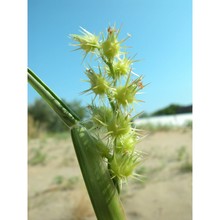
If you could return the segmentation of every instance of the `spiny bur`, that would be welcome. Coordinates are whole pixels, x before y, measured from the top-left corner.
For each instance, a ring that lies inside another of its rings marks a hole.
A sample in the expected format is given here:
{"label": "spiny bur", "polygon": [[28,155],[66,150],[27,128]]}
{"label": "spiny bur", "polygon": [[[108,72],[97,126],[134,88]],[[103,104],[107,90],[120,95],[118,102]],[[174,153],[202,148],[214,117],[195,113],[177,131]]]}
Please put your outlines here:
{"label": "spiny bur", "polygon": [[[87,55],[88,53],[95,54],[98,64],[97,70],[90,67],[86,69],[85,74],[88,78],[87,82],[90,84],[90,88],[83,92],[86,93],[94,93],[94,98],[90,107],[91,116],[90,120],[93,125],[91,129],[92,132],[97,141],[96,147],[98,151],[107,162],[107,166],[114,183],[119,187],[130,176],[135,176],[135,170],[141,160],[141,154],[136,151],[135,146],[139,140],[139,136],[133,124],[131,115],[133,110],[134,103],[137,102],[136,95],[139,90],[143,89],[142,77],[135,74],[132,75],[132,65],[135,61],[127,57],[128,52],[122,49],[126,47],[121,46],[129,36],[122,40],[118,39],[120,30],[118,30],[114,27],[108,27],[107,34],[101,33],[102,39],[82,28],[82,35],[71,35],[72,39],[77,42],[76,46],[83,51]],[[135,76],[135,80],[131,78]]]}

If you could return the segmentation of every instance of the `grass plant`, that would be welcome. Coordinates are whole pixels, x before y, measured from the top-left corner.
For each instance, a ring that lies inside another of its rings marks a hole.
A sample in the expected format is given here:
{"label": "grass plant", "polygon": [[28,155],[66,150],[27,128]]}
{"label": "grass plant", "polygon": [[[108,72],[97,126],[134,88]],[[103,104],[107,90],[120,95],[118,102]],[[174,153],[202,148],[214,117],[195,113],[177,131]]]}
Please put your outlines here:
{"label": "grass plant", "polygon": [[176,153],[178,153],[177,160],[181,162],[180,171],[184,173],[187,172],[192,172],[192,163],[189,153],[187,151],[186,146],[181,146],[183,147],[179,148],[178,152]]}
{"label": "grass plant", "polygon": [[42,165],[44,165],[47,158],[47,154],[45,152],[44,154],[41,148],[35,148],[33,149],[32,150],[32,156],[29,160],[28,163],[33,166],[41,164]]}
{"label": "grass plant", "polygon": [[89,106],[90,114],[90,118],[86,121],[81,121],[77,114],[70,109],[32,70],[28,69],[28,79],[30,83],[69,128],[77,157],[81,170],[97,219],[104,220],[121,220],[126,219],[125,213],[119,196],[124,182],[127,182],[128,177],[138,178],[138,174],[134,171],[140,163],[142,155],[135,147],[140,138],[133,124],[133,120],[137,116],[133,116],[134,104],[140,101],[136,98],[136,94],[145,87],[142,82],[142,77],[133,72],[132,64],[137,61],[127,55],[129,54],[122,45],[130,36],[119,41],[120,28],[118,31],[115,26],[108,28],[107,32],[97,36],[81,28],[82,35],[73,34],[69,36],[75,41],[76,50],[82,50],[84,53],[84,58],[90,53],[97,63],[97,67],[88,66],[85,70],[86,80],[89,84],[89,88],[81,93],[86,93],[95,94]]}

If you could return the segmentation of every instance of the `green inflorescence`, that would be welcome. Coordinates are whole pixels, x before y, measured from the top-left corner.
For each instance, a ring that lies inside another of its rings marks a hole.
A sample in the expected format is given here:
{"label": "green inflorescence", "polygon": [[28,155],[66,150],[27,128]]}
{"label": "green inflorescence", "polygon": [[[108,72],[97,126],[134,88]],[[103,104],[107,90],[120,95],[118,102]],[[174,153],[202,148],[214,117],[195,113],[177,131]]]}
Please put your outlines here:
{"label": "green inflorescence", "polygon": [[91,115],[90,122],[93,124],[91,130],[97,141],[96,147],[104,159],[106,160],[109,171],[114,183],[118,184],[117,187],[122,185],[123,181],[126,181],[129,176],[135,176],[135,169],[139,164],[141,160],[141,153],[135,150],[135,146],[139,140],[139,136],[136,129],[134,128],[131,115],[134,109],[134,103],[137,102],[136,95],[138,91],[144,88],[142,84],[142,77],[132,73],[132,65],[135,61],[127,57],[127,52],[121,49],[125,47],[120,46],[127,38],[120,41],[118,37],[120,30],[118,30],[114,27],[109,27],[106,35],[101,33],[102,39],[99,37],[83,29],[82,30],[83,35],[70,35],[73,40],[79,42],[73,46],[76,46],[84,52],[84,57],[89,53],[96,55],[96,59],[99,63],[97,69],[91,68],[90,66],[86,69],[85,73],[88,78],[87,82],[90,84],[90,88],[84,91],[84,93],[93,93],[95,96],[89,108]]}

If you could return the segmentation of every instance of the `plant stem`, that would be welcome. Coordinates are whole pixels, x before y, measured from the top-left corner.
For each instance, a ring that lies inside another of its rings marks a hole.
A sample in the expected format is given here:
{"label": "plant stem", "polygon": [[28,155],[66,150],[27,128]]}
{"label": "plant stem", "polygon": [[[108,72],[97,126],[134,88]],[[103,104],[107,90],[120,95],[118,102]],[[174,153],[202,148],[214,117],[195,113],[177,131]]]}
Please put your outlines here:
{"label": "plant stem", "polygon": [[42,97],[58,115],[66,125],[70,128],[72,127],[80,120],[76,113],[75,113],[66,106],[63,101],[52,92],[49,87],[36,76],[35,73],[28,68],[28,81],[33,87]]}
{"label": "plant stem", "polygon": [[95,147],[95,138],[91,136],[85,128],[78,126],[71,129],[71,133],[76,153],[81,170],[92,204],[98,220],[125,220],[126,218],[118,193],[115,187],[108,171],[107,164],[101,156],[97,149]]}

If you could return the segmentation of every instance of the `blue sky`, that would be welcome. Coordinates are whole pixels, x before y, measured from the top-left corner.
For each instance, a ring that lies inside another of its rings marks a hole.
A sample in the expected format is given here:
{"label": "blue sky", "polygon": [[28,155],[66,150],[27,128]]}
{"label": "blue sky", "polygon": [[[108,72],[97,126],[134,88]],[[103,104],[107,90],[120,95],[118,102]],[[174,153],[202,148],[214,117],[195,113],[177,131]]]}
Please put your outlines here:
{"label": "blue sky", "polygon": [[[80,26],[95,34],[105,31],[109,25],[123,26],[119,38],[122,39],[129,33],[133,36],[125,42],[124,45],[133,47],[128,49],[129,55],[136,55],[135,59],[139,59],[141,61],[134,64],[134,72],[144,76],[144,84],[150,83],[144,90],[144,94],[137,96],[145,102],[136,104],[137,111],[141,111],[152,112],[173,103],[187,105],[192,103],[192,4],[191,0],[129,0],[114,1],[100,0],[90,1],[86,0],[78,1],[62,0],[28,0],[28,66],[60,97],[68,101],[76,99],[81,100],[84,105],[89,104],[91,100],[89,96],[79,94],[84,90],[89,88],[89,84],[81,81],[87,77],[84,74],[84,66],[82,63],[82,55],[81,51],[71,52],[74,48],[70,46],[71,40],[68,35],[74,33],[78,34]],[[28,103],[32,103],[35,99],[41,97],[28,85]]]}

